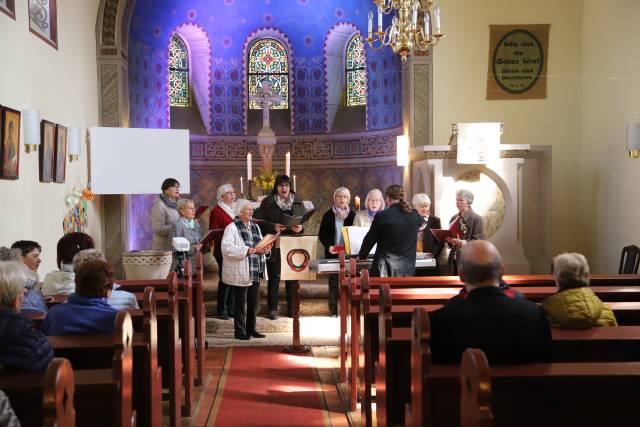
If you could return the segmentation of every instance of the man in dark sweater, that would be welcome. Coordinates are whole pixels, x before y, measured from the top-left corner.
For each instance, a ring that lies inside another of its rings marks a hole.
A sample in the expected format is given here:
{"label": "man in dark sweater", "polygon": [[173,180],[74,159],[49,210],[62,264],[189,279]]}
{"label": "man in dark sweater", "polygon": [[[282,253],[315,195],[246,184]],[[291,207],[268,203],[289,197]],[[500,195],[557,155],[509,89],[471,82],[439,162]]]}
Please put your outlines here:
{"label": "man in dark sweater", "polygon": [[460,279],[464,282],[468,294],[466,298],[458,298],[430,314],[431,336],[431,347],[434,363],[459,364],[463,351],[468,348],[478,348],[484,351],[490,364],[509,364],[542,362],[549,361],[551,350],[551,334],[544,312],[534,303],[526,300],[511,298],[500,289],[500,278],[505,271],[499,254],[494,245],[487,241],[478,240],[469,242],[462,248],[458,262]]}

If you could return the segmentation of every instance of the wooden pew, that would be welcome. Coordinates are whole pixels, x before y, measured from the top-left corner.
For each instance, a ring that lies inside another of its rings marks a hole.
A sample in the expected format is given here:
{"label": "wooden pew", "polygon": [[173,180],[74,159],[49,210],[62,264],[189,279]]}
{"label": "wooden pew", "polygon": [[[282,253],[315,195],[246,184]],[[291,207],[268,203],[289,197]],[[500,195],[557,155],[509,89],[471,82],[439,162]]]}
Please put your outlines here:
{"label": "wooden pew", "polygon": [[[387,406],[396,404],[389,411],[398,414],[401,410],[402,401],[408,398],[409,390],[408,379],[410,374],[402,367],[409,365],[409,354],[411,343],[411,329],[406,327],[397,327],[394,323],[391,300],[391,293],[387,285],[380,288],[381,304],[376,328],[379,341],[372,352],[378,351],[374,382],[376,386],[376,405],[379,410],[378,416],[384,416]],[[552,346],[553,362],[632,362],[640,361],[640,326],[620,326],[616,327],[604,327],[585,330],[570,330],[552,329]],[[371,419],[370,407],[363,407],[370,401],[371,391],[368,387],[364,395],[362,413],[362,425],[369,424]],[[394,397],[394,402],[388,403],[386,398],[387,392]],[[392,360],[400,367],[388,366],[386,360]],[[399,421],[387,413],[388,420]],[[371,363],[370,354],[364,357]],[[427,312],[422,306],[420,310]]]}
{"label": "wooden pew", "polygon": [[[109,369],[98,369],[74,370],[73,374],[75,378],[75,390],[73,397],[76,414],[77,425],[108,426],[135,426],[137,413],[132,409],[132,378],[133,352],[132,348],[133,336],[131,317],[128,312],[122,311],[117,314],[115,324],[115,331],[111,338],[111,351],[112,359]],[[38,373],[31,373],[4,376],[0,376],[0,387],[4,390],[20,390],[22,382],[22,387],[41,387],[44,376]],[[22,413],[32,411],[33,401],[25,403],[19,400],[24,406],[18,406],[18,410]]]}
{"label": "wooden pew", "polygon": [[[490,369],[486,358],[480,350],[476,349],[468,349],[463,355],[461,362],[460,375],[460,385],[461,389],[460,402],[460,411],[461,427],[493,427],[493,415],[491,407],[491,382]],[[411,412],[410,410],[405,413],[405,425],[416,425],[411,418]]]}
{"label": "wooden pew", "polygon": [[[172,410],[176,398],[178,406],[182,400],[180,383],[184,383],[184,403],[179,414],[172,414],[172,422],[178,423],[180,415],[190,417],[193,408],[195,363],[194,322],[192,314],[192,298],[191,275],[187,275],[186,279],[178,281],[176,273],[172,271],[166,280],[127,280],[119,282],[121,289],[133,292],[139,300],[143,295],[139,290],[150,286],[154,288],[157,302],[160,307],[157,310],[160,334],[159,347],[160,351],[159,358],[164,370],[164,381],[170,390],[172,405]],[[191,264],[189,260],[185,264],[185,271],[191,268]],[[176,358],[175,351],[182,352],[180,356]],[[181,380],[181,373],[184,368],[184,381]],[[177,338],[177,343],[173,339],[174,334]]]}
{"label": "wooden pew", "polygon": [[[132,337],[133,360],[132,377],[133,405],[142,425],[154,426],[162,423],[162,369],[158,366],[157,349],[157,322],[154,290],[150,286],[145,291],[145,298],[143,302],[143,310],[128,310],[132,318],[132,325],[137,324],[141,327],[138,333],[134,333]],[[76,369],[92,369],[108,367],[114,354],[113,335],[92,335],[88,336],[53,336],[47,337],[57,356],[62,356],[70,359]]]}
{"label": "wooden pew", "polygon": [[[8,396],[13,409],[23,427],[42,426],[72,427],[76,425],[76,416],[73,403],[74,399],[74,375],[71,365],[67,359],[55,358],[49,365],[45,373],[4,374],[0,376],[0,387]],[[36,404],[41,401],[41,405]]]}
{"label": "wooden pew", "polygon": [[[490,369],[491,409],[496,427],[515,426],[529,427],[547,425],[556,425],[570,427],[586,427],[608,425],[635,425],[637,414],[635,405],[640,395],[640,363],[603,362],[599,363],[557,363],[499,366]],[[460,425],[461,418],[460,397],[461,371],[456,365],[432,365],[428,348],[429,342],[428,315],[416,309],[412,346],[411,375],[411,402],[405,409],[406,426],[427,426],[434,427]],[[485,356],[480,350],[466,350],[478,360]],[[487,391],[485,378],[484,383],[470,386]],[[483,377],[462,374],[463,378],[470,380]],[[462,361],[468,363],[463,369],[470,368],[466,354]]]}

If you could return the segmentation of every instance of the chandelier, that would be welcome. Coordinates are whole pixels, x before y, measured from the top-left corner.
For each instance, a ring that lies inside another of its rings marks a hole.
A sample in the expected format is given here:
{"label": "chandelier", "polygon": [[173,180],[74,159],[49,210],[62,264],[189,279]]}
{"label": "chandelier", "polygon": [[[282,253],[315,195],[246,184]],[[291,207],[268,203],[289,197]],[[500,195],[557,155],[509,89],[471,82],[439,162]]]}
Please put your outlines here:
{"label": "chandelier", "polygon": [[[444,35],[441,31],[440,9],[434,1],[430,0],[373,0],[377,7],[377,31],[373,32],[373,11],[369,11],[368,18],[368,36],[367,41],[372,48],[377,49],[387,46],[391,47],[395,53],[400,54],[403,62],[415,51],[426,51],[431,46],[435,46]],[[383,16],[391,13],[394,12],[391,25],[383,30]]]}

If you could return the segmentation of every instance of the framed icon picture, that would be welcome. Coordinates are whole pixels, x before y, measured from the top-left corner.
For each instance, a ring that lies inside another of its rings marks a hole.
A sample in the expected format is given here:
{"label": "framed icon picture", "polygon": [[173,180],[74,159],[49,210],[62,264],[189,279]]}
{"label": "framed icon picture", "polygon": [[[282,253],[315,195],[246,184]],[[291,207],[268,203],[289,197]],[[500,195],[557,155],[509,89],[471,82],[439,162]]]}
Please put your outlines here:
{"label": "framed icon picture", "polygon": [[2,168],[0,176],[4,179],[19,179],[19,170],[20,126],[21,114],[19,111],[6,107],[1,107],[1,122],[0,139],[1,143],[0,158]]}
{"label": "framed icon picture", "polygon": [[32,33],[54,48],[58,50],[57,19],[57,9],[56,0],[28,0],[29,16],[29,28]]}
{"label": "framed icon picture", "polygon": [[59,124],[56,125],[55,152],[54,182],[59,183],[64,183],[66,175],[67,140],[67,128]]}
{"label": "framed icon picture", "polygon": [[11,18],[15,20],[15,0],[0,0],[0,11],[4,13],[10,17]]}
{"label": "framed icon picture", "polygon": [[52,182],[54,178],[55,160],[56,126],[54,123],[45,120],[41,120],[41,144],[39,153],[40,163],[40,182]]}

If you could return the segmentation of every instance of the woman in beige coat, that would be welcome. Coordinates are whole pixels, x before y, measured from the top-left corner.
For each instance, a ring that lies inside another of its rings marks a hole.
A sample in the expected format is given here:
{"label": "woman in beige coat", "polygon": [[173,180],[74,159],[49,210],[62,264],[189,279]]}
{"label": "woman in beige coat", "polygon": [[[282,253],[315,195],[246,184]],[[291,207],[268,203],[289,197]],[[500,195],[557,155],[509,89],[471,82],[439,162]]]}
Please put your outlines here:
{"label": "woman in beige coat", "polygon": [[377,188],[369,191],[365,199],[365,209],[357,212],[353,224],[354,226],[365,227],[370,227],[374,217],[379,212],[385,209],[385,205],[384,198],[381,191]]}
{"label": "woman in beige coat", "polygon": [[153,234],[152,250],[157,250],[164,251],[171,250],[172,244],[173,229],[179,217],[177,206],[177,202],[180,197],[180,184],[175,178],[168,178],[163,181],[161,188],[162,192],[154,203],[151,212],[151,223]]}

